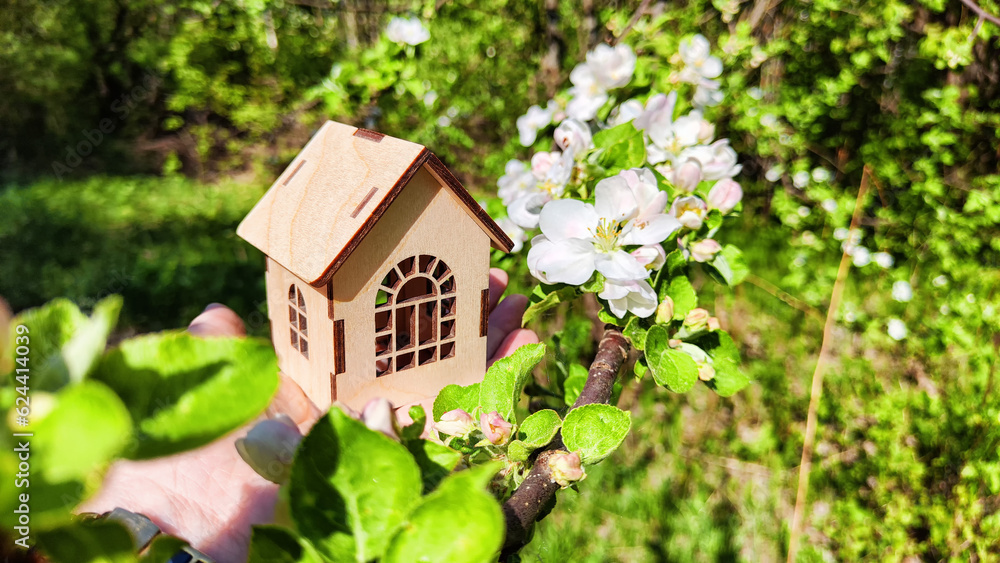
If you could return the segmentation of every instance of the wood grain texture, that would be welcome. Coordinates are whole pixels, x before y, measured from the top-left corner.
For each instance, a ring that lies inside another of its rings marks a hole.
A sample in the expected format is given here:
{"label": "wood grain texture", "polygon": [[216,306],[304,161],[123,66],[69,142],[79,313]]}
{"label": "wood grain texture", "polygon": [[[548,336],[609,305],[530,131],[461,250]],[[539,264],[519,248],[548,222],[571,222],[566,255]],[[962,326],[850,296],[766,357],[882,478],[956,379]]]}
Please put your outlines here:
{"label": "wood grain texture", "polygon": [[295,275],[316,287],[326,284],[365,238],[414,175],[425,165],[440,183],[447,186],[462,204],[465,210],[486,233],[495,247],[509,252],[513,243],[435,155],[420,145],[384,135],[376,142],[369,133],[356,135],[358,128],[334,122],[326,122],[237,228],[238,234]]}

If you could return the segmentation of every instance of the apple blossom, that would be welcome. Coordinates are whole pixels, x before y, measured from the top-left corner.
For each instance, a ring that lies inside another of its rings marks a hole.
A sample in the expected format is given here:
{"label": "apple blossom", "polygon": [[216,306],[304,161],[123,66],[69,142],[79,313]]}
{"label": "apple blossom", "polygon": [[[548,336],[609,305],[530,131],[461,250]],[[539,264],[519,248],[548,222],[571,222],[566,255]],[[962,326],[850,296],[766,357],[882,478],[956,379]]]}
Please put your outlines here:
{"label": "apple blossom", "polygon": [[530,169],[535,178],[540,181],[545,179],[552,166],[562,157],[562,153],[558,151],[547,152],[542,151],[536,153],[532,156]]}
{"label": "apple blossom", "polygon": [[691,333],[703,330],[707,327],[708,320],[711,316],[707,310],[702,308],[695,308],[688,312],[684,319],[683,324]]}
{"label": "apple blossom", "polygon": [[678,48],[679,55],[687,67],[697,73],[697,77],[712,79],[721,75],[723,69],[721,60],[711,55],[711,49],[709,41],[701,33],[692,37],[686,38],[681,41]]}
{"label": "apple blossom", "polygon": [[603,290],[597,296],[607,301],[612,314],[619,318],[623,318],[628,311],[639,317],[646,318],[653,314],[657,307],[657,297],[655,292],[646,280],[620,281],[609,279],[605,281]]}
{"label": "apple blossom", "polygon": [[480,417],[480,428],[488,442],[497,445],[505,444],[510,438],[512,433],[513,425],[505,420],[496,410],[489,413],[483,413]]}
{"label": "apple blossom", "polygon": [[657,307],[655,321],[658,324],[670,322],[673,318],[674,314],[674,303],[671,297],[667,296],[664,296],[662,301]]}
{"label": "apple blossom", "polygon": [[881,267],[885,269],[891,268],[893,266],[894,262],[892,255],[886,252],[877,252],[872,255],[873,260]]}
{"label": "apple blossom", "polygon": [[510,251],[512,253],[516,253],[521,251],[527,239],[527,235],[525,231],[508,217],[503,217],[497,220],[497,223],[508,237],[512,240],[513,245]]}
{"label": "apple blossom", "polygon": [[689,159],[674,168],[671,178],[672,182],[677,188],[686,193],[692,193],[698,185],[702,176],[701,167],[697,160]]}
{"label": "apple blossom", "polygon": [[711,81],[703,80],[696,88],[695,92],[692,98],[693,105],[698,108],[711,107],[720,104],[724,98],[723,92],[719,89],[719,85],[717,81]]}
{"label": "apple blossom", "polygon": [[906,338],[907,334],[907,328],[905,324],[902,320],[895,318],[890,318],[887,324],[887,332],[890,337],[896,341],[900,341]]}
{"label": "apple blossom", "polygon": [[653,244],[640,247],[630,252],[637,260],[641,264],[649,270],[655,271],[661,269],[666,260],[666,254],[661,244]]}
{"label": "apple blossom", "polygon": [[863,267],[870,263],[870,252],[865,246],[856,246],[850,254],[851,255],[854,266],[859,267]]}
{"label": "apple blossom", "polygon": [[717,209],[724,214],[728,213],[741,201],[743,194],[741,187],[738,183],[729,178],[723,178],[715,183],[709,192],[707,199],[707,203],[710,208]]}
{"label": "apple blossom", "polygon": [[632,98],[619,105],[612,111],[607,124],[612,127],[633,121],[642,115],[644,110],[642,103],[636,99]]}
{"label": "apple blossom", "polygon": [[673,121],[673,114],[675,109],[677,98],[677,92],[672,92],[668,94],[659,93],[652,96],[647,100],[643,113],[632,121],[637,130],[646,130],[654,128],[670,127]]}
{"label": "apple blossom", "polygon": [[721,325],[719,319],[716,317],[710,317],[707,322],[706,326],[709,331],[716,331],[720,329]]}
{"label": "apple blossom", "polygon": [[599,83],[593,71],[587,63],[580,63],[570,73],[570,80],[573,85],[568,92],[572,98],[568,104],[566,110],[569,117],[583,121],[588,121],[594,118],[597,112],[608,100],[608,95],[605,88]]}
{"label": "apple blossom", "polygon": [[730,178],[738,174],[743,167],[737,163],[738,156],[730,146],[728,139],[722,139],[707,146],[701,145],[690,148],[681,153],[680,158],[693,158],[699,161],[702,167],[703,179],[708,180],[718,180],[724,178]]}
{"label": "apple blossom", "polygon": [[569,453],[562,452],[553,454],[549,457],[548,462],[552,480],[563,488],[570,486],[574,482],[580,481],[585,478],[586,474],[582,466],[580,456],[576,453]]}
{"label": "apple blossom", "polygon": [[620,43],[613,47],[606,44],[600,44],[587,54],[586,61],[598,82],[606,89],[618,88],[626,85],[630,82],[636,66],[636,56],[631,47],[624,43]]}
{"label": "apple blossom", "polygon": [[694,230],[700,229],[707,214],[707,207],[704,201],[696,196],[678,197],[673,203],[670,209],[670,215],[677,218],[681,225],[689,229]]}
{"label": "apple blossom", "polygon": [[648,271],[635,257],[624,250],[622,246],[654,244],[661,242],[680,227],[677,220],[663,213],[667,195],[656,189],[655,178],[649,170],[630,170],[598,182],[595,188],[595,203],[591,204],[572,199],[556,200],[545,205],[538,216],[542,235],[534,238],[527,258],[529,268],[533,275],[544,283],[562,283],[578,285],[588,281],[596,269],[608,279],[627,281],[648,277]]}
{"label": "apple blossom", "polygon": [[497,182],[498,188],[498,195],[501,199],[504,205],[508,205],[524,192],[534,187],[536,183],[535,178],[526,164],[516,159],[509,160],[505,167],[505,174],[499,178]]}
{"label": "apple blossom", "polygon": [[475,421],[469,413],[461,409],[454,409],[441,415],[439,422],[435,423],[434,427],[437,431],[447,435],[459,437],[466,437],[476,428]]}
{"label": "apple blossom", "polygon": [[369,429],[378,431],[395,440],[399,441],[399,425],[394,413],[393,405],[387,400],[383,398],[375,398],[366,403],[360,415],[360,419]]}
{"label": "apple blossom", "polygon": [[561,197],[567,183],[571,178],[574,165],[572,154],[568,153],[562,153],[559,159],[548,167],[543,178],[514,197],[507,206],[508,215],[515,224],[525,229],[532,229],[539,226],[539,215],[544,205],[554,199]]}
{"label": "apple blossom", "polygon": [[567,119],[560,124],[556,129],[554,133],[554,139],[557,145],[564,151],[572,153],[574,157],[584,152],[592,146],[592,135],[589,127],[584,123],[575,119]]}
{"label": "apple blossom", "polygon": [[517,118],[516,124],[519,134],[519,140],[522,146],[529,147],[535,142],[537,136],[538,130],[548,126],[552,120],[552,112],[537,105],[532,105],[524,115]]}
{"label": "apple blossom", "polygon": [[722,248],[718,242],[712,239],[703,239],[695,242],[689,245],[688,250],[692,259],[702,263],[711,261],[714,257]]}
{"label": "apple blossom", "polygon": [[909,302],[912,298],[913,293],[911,285],[905,281],[897,281],[893,283],[892,292],[892,298],[898,302]]}
{"label": "apple blossom", "polygon": [[699,379],[703,381],[710,381],[715,378],[716,373],[714,367],[709,363],[701,363],[697,364],[698,374]]}
{"label": "apple blossom", "polygon": [[386,29],[386,35],[389,40],[399,44],[417,45],[426,41],[430,38],[430,34],[418,18],[414,17],[410,18],[394,17],[389,23]]}

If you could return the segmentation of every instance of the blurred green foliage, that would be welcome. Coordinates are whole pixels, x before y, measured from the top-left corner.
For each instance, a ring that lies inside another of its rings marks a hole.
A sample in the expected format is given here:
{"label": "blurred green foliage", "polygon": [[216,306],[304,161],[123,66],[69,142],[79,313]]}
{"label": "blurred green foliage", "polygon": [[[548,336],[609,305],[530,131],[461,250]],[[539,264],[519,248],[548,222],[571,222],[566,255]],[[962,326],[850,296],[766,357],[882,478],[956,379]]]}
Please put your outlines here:
{"label": "blurred green foliage", "polygon": [[[628,561],[783,560],[813,371],[825,310],[845,241],[855,254],[823,393],[801,560],[998,560],[1000,548],[1000,442],[996,374],[1000,237],[1000,30],[953,0],[744,2],[652,3],[651,15],[637,20],[625,40],[643,53],[673,53],[682,35],[699,32],[710,38],[725,64],[723,103],[708,112],[742,157],[747,178],[743,229],[730,231],[756,274],[731,297],[720,291],[714,308],[738,344],[753,385],[728,400],[702,389],[683,395],[625,385],[621,406],[633,409],[633,431],[617,454],[590,472],[578,498],[566,494],[523,555],[525,561]],[[330,116],[424,143],[442,155],[484,199],[508,158],[526,155],[517,142],[515,117],[546,98],[590,44],[623,32],[635,8],[611,2],[502,2],[486,7],[477,3],[272,2],[74,3],[14,1],[0,13],[0,86],[0,153],[8,177],[43,176],[105,118],[116,128],[73,173],[174,170],[203,175],[244,167],[261,181],[206,184],[186,179],[97,176],[75,180],[23,180],[0,193],[0,291],[18,310],[64,295],[88,307],[109,292],[124,295],[123,323],[139,331],[182,325],[210,301],[224,301],[250,320],[251,330],[265,335],[262,264],[259,255],[235,237],[234,227],[319,121]],[[545,362],[545,375],[567,390],[594,350],[586,308],[563,305],[546,313],[536,324],[556,354]],[[421,16],[431,40],[416,46],[397,46],[379,34],[392,14]],[[866,164],[872,174],[859,232],[844,238]],[[124,120],[111,106],[151,75],[157,84],[136,100]],[[522,257],[494,257],[511,274],[513,290],[530,287]],[[857,247],[892,256],[890,268],[857,258]],[[885,333],[888,319],[903,320],[909,334],[898,342]],[[895,282],[910,284],[912,300],[890,297]],[[1000,15],[1000,1],[979,0],[986,12]]]}

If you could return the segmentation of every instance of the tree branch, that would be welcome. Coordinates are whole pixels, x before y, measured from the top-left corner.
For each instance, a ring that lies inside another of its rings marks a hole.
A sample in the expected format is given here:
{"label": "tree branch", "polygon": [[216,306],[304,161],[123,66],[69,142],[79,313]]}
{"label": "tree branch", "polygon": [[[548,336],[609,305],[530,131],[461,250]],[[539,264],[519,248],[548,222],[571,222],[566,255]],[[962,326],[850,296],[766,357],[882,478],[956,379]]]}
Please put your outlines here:
{"label": "tree branch", "polygon": [[989,13],[979,6],[972,0],[959,0],[965,5],[974,12],[981,18],[1000,26],[1000,18]]}
{"label": "tree branch", "polygon": [[[560,487],[552,478],[548,461],[551,456],[562,451],[563,445],[560,437],[556,437],[546,450],[539,454],[529,474],[502,507],[506,522],[506,538],[501,556],[501,560],[515,553],[527,543],[532,527],[546,508],[552,503],[555,493]],[[587,380],[573,408],[588,404],[608,403],[614,383],[628,356],[630,345],[617,327],[607,324],[593,362],[590,367]]]}

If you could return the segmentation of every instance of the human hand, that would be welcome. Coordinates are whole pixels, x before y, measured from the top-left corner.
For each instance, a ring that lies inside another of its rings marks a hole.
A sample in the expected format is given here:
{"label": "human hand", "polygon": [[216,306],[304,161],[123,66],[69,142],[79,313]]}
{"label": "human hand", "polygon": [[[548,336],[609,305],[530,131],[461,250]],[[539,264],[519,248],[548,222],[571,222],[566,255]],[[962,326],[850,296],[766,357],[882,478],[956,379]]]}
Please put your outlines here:
{"label": "human hand", "polygon": [[[117,461],[109,470],[99,493],[81,505],[77,511],[103,513],[119,507],[148,516],[163,532],[182,538],[220,563],[245,562],[252,525],[270,523],[273,518],[278,486],[261,477],[242,460],[235,447],[236,440],[246,434],[256,421],[204,447],[172,456],[146,461]],[[519,328],[528,300],[524,295],[512,295],[500,301],[508,281],[508,275],[500,269],[490,269],[490,312],[487,346],[489,364],[512,353],[521,345],[539,342],[534,331]],[[288,415],[304,433],[321,414],[300,388],[287,376],[282,375],[280,387],[263,418],[272,418],[278,414]],[[191,322],[187,331],[198,336],[246,336],[243,322],[233,311],[221,305],[213,304]]]}

